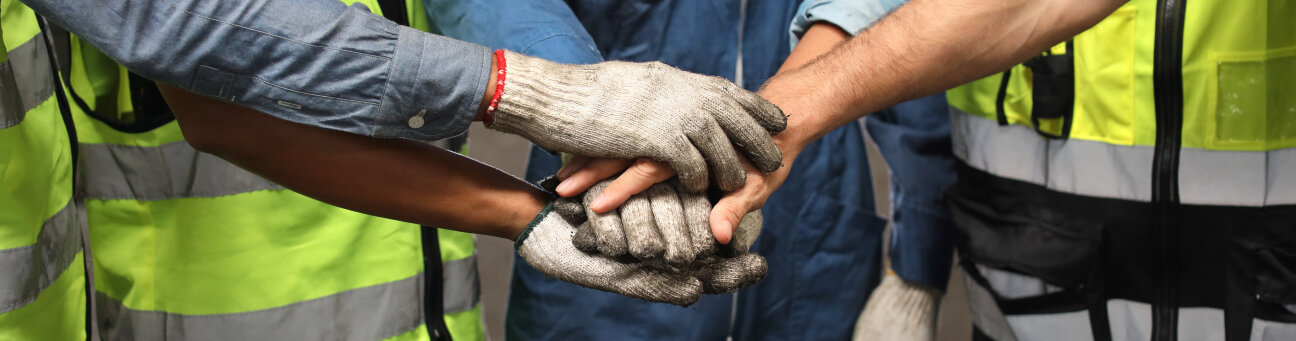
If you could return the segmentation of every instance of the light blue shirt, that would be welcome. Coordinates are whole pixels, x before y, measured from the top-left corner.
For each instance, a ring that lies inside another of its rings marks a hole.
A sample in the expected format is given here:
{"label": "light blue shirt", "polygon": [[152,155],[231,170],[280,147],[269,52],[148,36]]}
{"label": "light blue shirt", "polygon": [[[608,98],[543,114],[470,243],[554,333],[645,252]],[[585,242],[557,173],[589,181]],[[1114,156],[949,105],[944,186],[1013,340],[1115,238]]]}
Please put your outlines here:
{"label": "light blue shirt", "polygon": [[801,4],[790,28],[791,36],[791,44],[794,46],[810,27],[817,22],[827,22],[835,25],[852,35],[855,35],[871,26],[902,5],[908,2],[907,0],[808,0]]}
{"label": "light blue shirt", "polygon": [[289,121],[369,136],[432,140],[455,136],[466,130],[482,98],[490,72],[491,52],[488,48],[403,27],[370,12],[362,5],[348,6],[334,0],[23,0],[30,8],[89,43],[134,72],[154,80],[258,110]]}

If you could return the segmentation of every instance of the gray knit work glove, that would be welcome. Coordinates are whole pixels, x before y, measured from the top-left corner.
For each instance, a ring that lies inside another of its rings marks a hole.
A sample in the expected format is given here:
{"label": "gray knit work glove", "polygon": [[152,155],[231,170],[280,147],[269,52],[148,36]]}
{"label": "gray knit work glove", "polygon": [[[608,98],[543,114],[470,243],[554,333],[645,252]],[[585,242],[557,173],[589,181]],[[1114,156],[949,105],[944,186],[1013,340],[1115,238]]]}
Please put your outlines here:
{"label": "gray knit work glove", "polygon": [[590,233],[578,236],[589,239],[579,241],[596,247],[596,251],[605,256],[620,257],[629,254],[639,260],[661,259],[671,265],[678,266],[691,262],[700,255],[705,255],[715,252],[716,244],[708,222],[711,205],[704,194],[694,194],[686,192],[677,181],[673,179],[666,182],[655,184],[643,192],[632,196],[616,211],[600,214],[588,209],[589,205],[612,181],[599,182],[582,196],[583,213],[589,217]]}
{"label": "gray knit work glove", "polygon": [[[733,240],[728,245],[720,245],[708,234],[706,241],[713,245],[710,252],[699,254],[695,260],[686,264],[675,264],[665,263],[658,259],[642,261],[654,267],[674,269],[697,277],[701,282],[703,294],[721,294],[734,292],[759,281],[765,276],[768,266],[766,260],[760,255],[748,251],[758,235],[763,221],[760,211],[754,211],[744,216],[737,229]],[[598,245],[593,226],[588,222],[579,226],[573,241],[576,248],[591,254],[599,254]]]}
{"label": "gray knit work glove", "polygon": [[648,266],[643,263],[622,263],[608,257],[588,254],[577,249],[571,239],[577,229],[554,210],[552,204],[540,212],[515,243],[515,248],[519,255],[537,270],[549,276],[589,288],[616,293],[655,302],[661,302],[684,306],[690,305],[699,299],[703,288],[699,279],[686,273]]}
{"label": "gray knit work glove", "polygon": [[[558,199],[554,204],[555,210],[570,221],[580,224],[572,240],[576,248],[590,254],[617,257],[627,262],[638,262],[655,267],[686,273],[700,279],[703,293],[720,294],[733,292],[757,282],[765,276],[768,264],[764,258],[749,251],[764,224],[760,211],[754,211],[743,217],[730,244],[718,245],[711,233],[707,220],[711,205],[704,195],[695,195],[677,191],[666,191],[679,184],[671,182],[659,183],[643,193],[633,196],[617,211],[597,215],[585,207],[592,193],[599,193],[606,181],[590,189],[582,202],[567,198]],[[658,256],[646,256],[629,251],[635,257],[626,256],[626,250],[636,250],[635,244],[650,244],[655,242],[632,241],[636,239],[655,240],[659,248]],[[610,243],[619,252],[613,256],[602,252]],[[557,181],[541,181],[541,187],[551,188]],[[614,236],[605,240],[600,234],[606,235],[609,231]],[[609,230],[601,233],[597,224]],[[644,205],[650,208],[634,208],[634,205]]]}
{"label": "gray knit work glove", "polygon": [[689,73],[660,63],[607,62],[587,65],[560,64],[511,52],[505,52],[506,78],[498,105],[487,123],[494,129],[519,135],[548,150],[594,157],[619,158],[649,158],[666,163],[678,172],[682,184],[689,192],[700,193],[708,187],[708,166],[720,189],[726,191],[736,190],[744,184],[745,172],[736,152],[741,150],[756,168],[768,174],[781,166],[781,153],[769,136],[786,128],[786,117],[778,107],[722,78]]}
{"label": "gray knit work glove", "polygon": [[[687,236],[692,243],[705,244],[705,248],[697,248],[696,259],[684,264],[669,264],[660,259],[653,259],[644,261],[625,256],[617,257],[624,264],[637,264],[675,274],[682,274],[698,279],[703,293],[712,294],[720,294],[733,292],[757,282],[765,276],[768,266],[764,258],[748,251],[758,234],[763,223],[760,212],[756,211],[745,216],[739,225],[732,242],[727,245],[719,245],[710,234],[705,215],[702,216],[703,229],[697,231],[704,235],[700,237]],[[587,217],[587,211],[579,198],[559,198],[552,203],[553,210],[568,221],[580,225],[570,241],[576,248],[585,252],[592,256],[607,257],[606,255],[599,255],[593,227]],[[551,177],[538,183],[542,188],[552,191],[559,181]],[[709,212],[710,207],[709,203],[701,209],[703,213]],[[669,183],[657,184],[663,186],[674,186]],[[707,201],[699,195],[702,201]]]}

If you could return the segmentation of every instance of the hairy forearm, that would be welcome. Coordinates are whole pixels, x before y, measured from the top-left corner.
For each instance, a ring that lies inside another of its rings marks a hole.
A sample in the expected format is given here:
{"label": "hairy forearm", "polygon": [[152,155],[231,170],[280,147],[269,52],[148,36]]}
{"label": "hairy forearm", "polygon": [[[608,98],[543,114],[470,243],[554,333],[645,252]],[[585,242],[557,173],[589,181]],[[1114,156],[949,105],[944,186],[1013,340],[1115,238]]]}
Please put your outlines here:
{"label": "hairy forearm", "polygon": [[1124,2],[1115,0],[913,0],[874,26],[802,67],[782,73],[769,82],[763,94],[794,99],[797,108],[789,122],[789,131],[794,131],[793,122],[801,126],[801,140],[811,141],[833,129],[868,113],[907,100],[936,93],[1008,68],[1094,25]]}
{"label": "hairy forearm", "polygon": [[496,169],[454,153],[419,142],[397,139],[379,139],[307,126],[282,120],[242,107],[186,92],[172,87],[162,86],[162,91],[175,113],[187,140],[200,150],[214,154],[288,188],[321,201],[363,213],[460,231],[514,239],[546,202],[544,195],[532,186]]}

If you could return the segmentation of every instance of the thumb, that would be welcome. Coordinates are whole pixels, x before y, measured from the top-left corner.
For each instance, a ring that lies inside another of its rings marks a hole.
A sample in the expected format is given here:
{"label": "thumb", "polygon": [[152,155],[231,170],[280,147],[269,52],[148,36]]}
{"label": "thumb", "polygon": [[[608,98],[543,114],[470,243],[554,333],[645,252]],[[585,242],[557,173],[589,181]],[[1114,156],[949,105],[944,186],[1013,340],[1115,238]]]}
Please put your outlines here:
{"label": "thumb", "polygon": [[710,214],[710,222],[712,230],[716,240],[721,244],[728,244],[731,240],[735,230],[742,218],[749,210],[748,199],[731,194],[718,201],[714,206]]}

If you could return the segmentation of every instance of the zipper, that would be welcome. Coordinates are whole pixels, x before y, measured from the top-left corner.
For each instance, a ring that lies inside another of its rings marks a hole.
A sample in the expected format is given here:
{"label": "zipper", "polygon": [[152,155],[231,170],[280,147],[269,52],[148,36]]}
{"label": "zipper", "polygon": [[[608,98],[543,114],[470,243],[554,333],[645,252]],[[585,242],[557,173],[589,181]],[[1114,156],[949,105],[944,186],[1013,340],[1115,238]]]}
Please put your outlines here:
{"label": "zipper", "polygon": [[1153,305],[1152,328],[1152,340],[1168,341],[1177,339],[1177,310],[1179,266],[1178,261],[1178,232],[1175,228],[1175,212],[1179,202],[1178,176],[1183,114],[1182,61],[1183,27],[1186,0],[1158,0],[1154,54],[1154,68],[1153,81],[1157,132],[1154,152],[1152,182],[1152,201],[1159,212],[1154,229],[1159,253],[1160,283],[1159,298]]}

